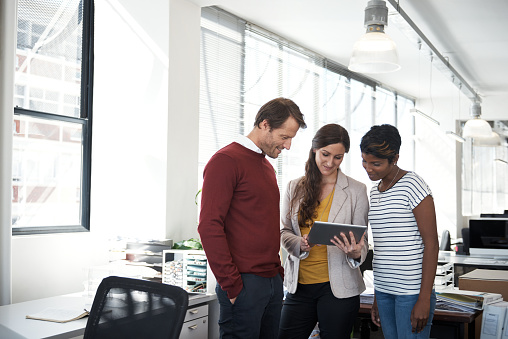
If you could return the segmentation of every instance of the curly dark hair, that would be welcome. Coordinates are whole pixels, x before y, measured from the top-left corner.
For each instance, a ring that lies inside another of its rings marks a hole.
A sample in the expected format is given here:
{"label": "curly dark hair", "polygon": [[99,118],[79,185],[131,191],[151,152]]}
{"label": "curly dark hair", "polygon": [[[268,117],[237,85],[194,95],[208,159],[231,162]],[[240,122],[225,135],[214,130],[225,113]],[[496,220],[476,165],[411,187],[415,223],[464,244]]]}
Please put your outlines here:
{"label": "curly dark hair", "polygon": [[365,154],[369,154],[381,159],[387,159],[390,164],[392,163],[395,157],[399,152],[401,144],[401,138],[397,128],[388,124],[384,124],[382,125],[378,125],[372,126],[368,132],[362,137],[360,145],[361,152]]}
{"label": "curly dark hair", "polygon": [[298,184],[290,203],[290,214],[297,202],[301,200],[298,216],[299,227],[310,226],[313,220],[317,217],[316,210],[319,203],[319,198],[321,191],[321,186],[322,176],[316,163],[315,156],[315,151],[332,144],[341,143],[345,148],[346,154],[350,148],[350,139],[347,130],[338,124],[327,124],[319,129],[316,133],[312,141],[312,146],[309,152],[309,156],[305,166],[305,175]]}

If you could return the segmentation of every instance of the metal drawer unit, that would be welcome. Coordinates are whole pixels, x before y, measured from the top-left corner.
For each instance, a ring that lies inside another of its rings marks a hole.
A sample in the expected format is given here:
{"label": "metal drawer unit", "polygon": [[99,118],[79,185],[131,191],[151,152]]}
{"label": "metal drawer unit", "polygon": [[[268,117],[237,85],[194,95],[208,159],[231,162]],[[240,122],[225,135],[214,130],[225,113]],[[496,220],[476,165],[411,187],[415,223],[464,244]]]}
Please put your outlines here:
{"label": "metal drawer unit", "polygon": [[208,305],[199,305],[201,306],[190,307],[188,310],[185,318],[180,336],[180,339],[208,339]]}

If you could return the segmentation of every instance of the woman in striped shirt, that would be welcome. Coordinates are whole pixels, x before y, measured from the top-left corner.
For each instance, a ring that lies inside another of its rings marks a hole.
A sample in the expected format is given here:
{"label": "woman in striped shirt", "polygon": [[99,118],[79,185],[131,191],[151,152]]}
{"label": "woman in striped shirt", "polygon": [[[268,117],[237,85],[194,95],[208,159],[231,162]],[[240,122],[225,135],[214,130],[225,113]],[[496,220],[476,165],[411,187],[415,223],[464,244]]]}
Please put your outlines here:
{"label": "woman in striped shirt", "polygon": [[439,250],[434,203],[431,190],[422,178],[414,172],[402,170],[397,165],[401,140],[398,130],[393,126],[385,124],[372,127],[363,137],[360,145],[364,167],[371,181],[380,181],[370,190],[370,202],[369,221],[373,236],[374,246],[374,257],[373,262],[375,298],[371,314],[372,321],[382,328],[385,338],[429,338],[431,324],[436,302],[436,297],[433,287]]}

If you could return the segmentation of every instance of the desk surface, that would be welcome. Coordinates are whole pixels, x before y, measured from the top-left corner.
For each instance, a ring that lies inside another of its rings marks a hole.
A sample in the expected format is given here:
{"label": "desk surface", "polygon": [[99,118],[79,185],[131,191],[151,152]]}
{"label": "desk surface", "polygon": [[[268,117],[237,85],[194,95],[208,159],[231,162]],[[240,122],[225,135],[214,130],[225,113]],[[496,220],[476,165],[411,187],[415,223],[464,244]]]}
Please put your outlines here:
{"label": "desk surface", "polygon": [[440,251],[438,259],[439,262],[451,262],[455,264],[463,265],[491,267],[503,267],[508,268],[508,258],[504,257],[493,257],[466,255],[459,255],[454,252],[450,251]]}
{"label": "desk surface", "polygon": [[[36,313],[41,311],[48,307],[73,307],[90,309],[93,300],[89,298],[81,296],[81,293],[71,294],[41,299],[8,305],[0,306],[0,338],[16,339],[21,338],[31,339],[50,338],[54,339],[58,338],[65,339],[83,335],[88,317],[65,323],[60,323],[30,319],[26,319],[26,315]],[[197,294],[189,296],[189,306],[205,303],[217,298],[215,294]]]}
{"label": "desk surface", "polygon": [[[478,310],[471,312],[459,312],[436,309],[434,313],[434,319],[437,321],[443,321],[463,323],[472,323],[483,311]],[[365,314],[369,314],[373,304],[361,303],[359,313]]]}

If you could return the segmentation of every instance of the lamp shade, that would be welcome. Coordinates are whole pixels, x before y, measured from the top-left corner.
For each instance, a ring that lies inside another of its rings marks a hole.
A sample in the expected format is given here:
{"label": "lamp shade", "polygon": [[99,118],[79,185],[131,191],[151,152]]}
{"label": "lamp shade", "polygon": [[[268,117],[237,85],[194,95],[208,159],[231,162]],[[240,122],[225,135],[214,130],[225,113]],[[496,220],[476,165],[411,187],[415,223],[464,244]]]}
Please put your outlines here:
{"label": "lamp shade", "polygon": [[474,138],[480,137],[487,138],[492,137],[492,129],[488,122],[476,116],[475,118],[468,120],[465,124],[462,135],[465,138],[469,137]]}
{"label": "lamp shade", "polygon": [[386,33],[376,32],[369,32],[362,36],[362,38],[355,43],[348,68],[352,71],[362,73],[386,73],[396,71],[400,69],[396,45]]}
{"label": "lamp shade", "polygon": [[488,137],[474,137],[473,140],[473,146],[486,147],[494,147],[499,146],[501,145],[501,141],[500,137],[498,133],[492,131],[490,136]]}

